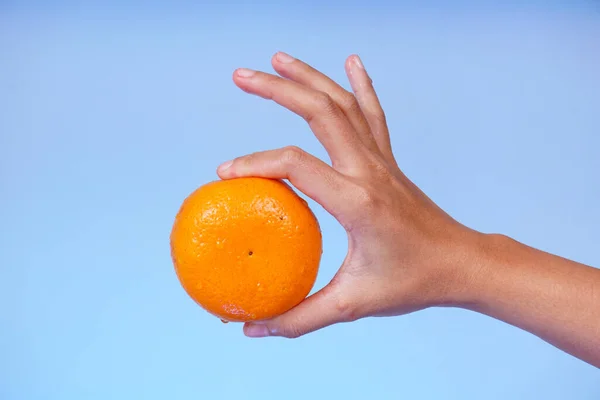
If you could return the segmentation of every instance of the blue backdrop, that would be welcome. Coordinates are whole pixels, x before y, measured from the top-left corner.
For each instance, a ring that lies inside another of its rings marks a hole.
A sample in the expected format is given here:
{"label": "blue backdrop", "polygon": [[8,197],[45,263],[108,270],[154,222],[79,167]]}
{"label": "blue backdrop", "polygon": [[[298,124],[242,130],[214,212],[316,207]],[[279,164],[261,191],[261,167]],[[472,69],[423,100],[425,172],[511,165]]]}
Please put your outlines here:
{"label": "blue backdrop", "polygon": [[[216,178],[215,167],[222,161],[253,151],[295,144],[323,158],[325,153],[302,120],[274,104],[242,93],[230,80],[236,66],[270,70],[269,57],[279,49],[306,60],[345,85],[343,61],[351,52],[360,54],[375,83],[388,116],[397,157],[405,172],[448,212],[467,225],[488,232],[502,232],[537,247],[599,267],[600,217],[600,9],[597,2],[563,1],[529,2],[527,7],[498,2],[452,2],[420,2],[420,6],[373,0],[366,3],[301,1],[273,4],[156,2],[120,4],[115,1],[82,6],[74,2],[0,2],[0,399],[397,399],[600,399],[600,371],[567,355],[527,333],[481,315],[454,309],[434,309],[399,318],[373,319],[332,327],[297,340],[244,338],[239,324],[223,324],[197,307],[181,289],[171,264],[168,239],[173,218],[183,198],[199,185]],[[311,203],[323,227],[324,257],[316,288],[328,282],[345,256],[345,232],[319,206]]]}

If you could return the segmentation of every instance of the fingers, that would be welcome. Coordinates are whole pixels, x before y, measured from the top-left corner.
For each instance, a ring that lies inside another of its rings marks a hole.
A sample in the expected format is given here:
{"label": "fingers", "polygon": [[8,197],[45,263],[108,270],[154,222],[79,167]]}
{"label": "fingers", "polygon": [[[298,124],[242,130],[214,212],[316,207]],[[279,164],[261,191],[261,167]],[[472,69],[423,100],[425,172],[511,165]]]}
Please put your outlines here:
{"label": "fingers", "polygon": [[396,165],[391,146],[391,142],[387,125],[385,115],[373,86],[372,81],[368,75],[361,60],[357,55],[352,55],[346,61],[346,72],[359,105],[370,127],[370,130],[378,147],[388,162]]}
{"label": "fingers", "polygon": [[326,149],[335,167],[350,167],[356,164],[357,160],[364,156],[364,147],[349,121],[331,97],[325,93],[314,90],[304,85],[269,74],[245,69],[238,69],[234,74],[234,82],[244,91],[272,100],[304,118],[308,123],[316,136]]}
{"label": "fingers", "polygon": [[377,145],[370,131],[369,125],[354,95],[343,88],[330,78],[305,63],[282,52],[278,52],[272,59],[272,64],[274,68],[280,75],[317,91],[327,93],[338,106],[352,125],[364,145],[372,150],[377,150]]}
{"label": "fingers", "polygon": [[346,178],[328,165],[315,157],[294,146],[290,146],[285,148],[260,152],[237,158],[220,166],[217,171],[221,178],[226,179],[249,176],[262,177],[276,179],[288,179],[294,186],[321,205],[336,218],[344,220],[343,214],[348,214],[348,202],[345,194],[347,190]]}
{"label": "fingers", "polygon": [[280,336],[290,338],[295,338],[336,323],[349,321],[355,319],[352,313],[351,303],[345,302],[338,293],[331,284],[309,297],[297,306],[282,315],[271,320],[244,324],[244,334],[249,337]]}

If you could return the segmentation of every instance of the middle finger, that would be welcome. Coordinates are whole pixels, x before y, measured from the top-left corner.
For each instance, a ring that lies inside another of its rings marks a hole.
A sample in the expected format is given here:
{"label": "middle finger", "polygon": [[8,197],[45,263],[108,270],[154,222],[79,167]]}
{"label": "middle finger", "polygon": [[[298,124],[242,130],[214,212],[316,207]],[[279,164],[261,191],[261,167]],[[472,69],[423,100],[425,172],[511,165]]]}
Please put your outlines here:
{"label": "middle finger", "polygon": [[353,127],[344,114],[328,94],[307,87],[295,82],[262,72],[245,69],[238,69],[234,74],[234,82],[244,91],[272,100],[304,118],[309,124],[315,135],[323,145],[331,158],[332,164],[337,168],[351,169],[361,160],[365,158],[365,148]]}
{"label": "middle finger", "polygon": [[272,64],[275,70],[282,76],[292,80],[308,87],[328,94],[340,108],[352,125],[365,146],[374,151],[378,150],[376,143],[370,131],[370,127],[365,117],[357,100],[353,94],[344,89],[338,84],[324,74],[309,65],[282,52],[277,52],[272,59]]}

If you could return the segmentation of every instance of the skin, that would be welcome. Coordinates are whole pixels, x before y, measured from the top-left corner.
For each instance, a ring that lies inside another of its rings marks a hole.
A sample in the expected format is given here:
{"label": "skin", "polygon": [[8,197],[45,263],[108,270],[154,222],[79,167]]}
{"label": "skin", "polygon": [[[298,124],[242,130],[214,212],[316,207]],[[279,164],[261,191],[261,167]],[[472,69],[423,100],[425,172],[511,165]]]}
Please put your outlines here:
{"label": "skin", "polygon": [[502,235],[477,232],[459,223],[441,209],[404,175],[394,158],[385,117],[371,81],[358,55],[350,56],[344,64],[353,92],[347,91],[323,74],[304,63],[284,53],[277,53],[272,60],[273,67],[280,76],[246,69],[235,70],[233,78],[235,84],[244,91],[273,101],[304,118],[329,155],[331,163],[326,163],[294,146],[250,154],[222,164],[217,171],[222,179],[250,176],[285,179],[324,207],[346,230],[349,244],[346,258],[336,275],[328,285],[285,314],[271,320],[244,324],[244,333],[250,337],[278,336],[295,338],[330,325],[372,316],[396,316],[435,306],[461,307],[488,315],[528,331],[561,349],[600,368],[600,270],[531,248]]}

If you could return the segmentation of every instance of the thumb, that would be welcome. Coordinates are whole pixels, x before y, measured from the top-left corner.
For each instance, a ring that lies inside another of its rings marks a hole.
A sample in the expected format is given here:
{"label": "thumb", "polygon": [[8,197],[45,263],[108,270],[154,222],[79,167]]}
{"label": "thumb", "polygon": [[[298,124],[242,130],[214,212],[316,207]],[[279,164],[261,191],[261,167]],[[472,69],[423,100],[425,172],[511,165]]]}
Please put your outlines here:
{"label": "thumb", "polygon": [[280,337],[296,338],[311,332],[336,323],[343,322],[347,322],[355,319],[355,310],[350,301],[346,300],[337,288],[337,286],[330,283],[318,292],[307,298],[298,305],[287,312],[273,319],[264,321],[251,322],[244,324],[244,334],[249,337],[282,336]]}

